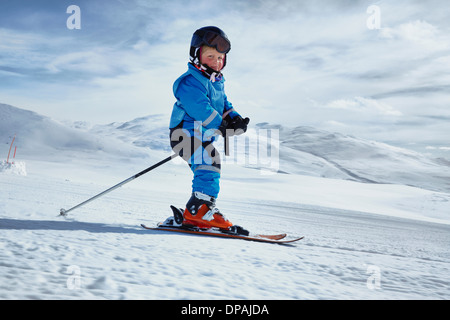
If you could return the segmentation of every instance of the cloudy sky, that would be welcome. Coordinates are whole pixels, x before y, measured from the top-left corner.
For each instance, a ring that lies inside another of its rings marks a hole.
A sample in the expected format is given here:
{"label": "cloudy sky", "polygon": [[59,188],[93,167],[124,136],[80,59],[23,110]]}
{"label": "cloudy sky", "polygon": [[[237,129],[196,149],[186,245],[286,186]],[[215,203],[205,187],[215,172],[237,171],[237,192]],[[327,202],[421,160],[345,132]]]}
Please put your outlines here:
{"label": "cloudy sky", "polygon": [[[354,0],[285,1],[265,0],[178,0],[174,1],[132,0],[0,0],[0,102],[35,111],[58,120],[88,121],[94,124],[125,121],[151,114],[166,114],[168,121],[174,100],[171,87],[175,79],[186,70],[191,36],[197,28],[208,25],[218,25],[229,35],[232,45],[224,72],[228,97],[240,113],[251,118],[253,123],[267,122],[292,126],[305,125],[408,147],[424,152],[432,152],[450,159],[450,22],[448,18],[448,1]],[[70,4],[80,7],[80,29],[67,28],[67,21],[72,22],[72,11],[66,13]]]}

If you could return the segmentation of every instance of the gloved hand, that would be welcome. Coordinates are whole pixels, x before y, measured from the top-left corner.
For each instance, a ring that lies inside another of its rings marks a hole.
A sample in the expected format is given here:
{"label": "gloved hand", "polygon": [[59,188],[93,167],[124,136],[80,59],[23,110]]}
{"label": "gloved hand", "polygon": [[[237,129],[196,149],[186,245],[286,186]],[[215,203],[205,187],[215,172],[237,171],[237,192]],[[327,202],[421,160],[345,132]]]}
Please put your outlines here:
{"label": "gloved hand", "polygon": [[239,135],[244,133],[247,131],[247,127],[250,120],[247,116],[244,120],[241,116],[238,116],[234,118],[229,120],[223,119],[222,123],[218,129],[220,131],[221,135],[225,137],[226,133],[228,136]]}
{"label": "gloved hand", "polygon": [[247,127],[250,120],[248,117],[244,118],[244,119],[240,116],[236,116],[229,125],[229,129],[230,128],[234,129],[234,135],[239,135],[244,133],[247,131]]}

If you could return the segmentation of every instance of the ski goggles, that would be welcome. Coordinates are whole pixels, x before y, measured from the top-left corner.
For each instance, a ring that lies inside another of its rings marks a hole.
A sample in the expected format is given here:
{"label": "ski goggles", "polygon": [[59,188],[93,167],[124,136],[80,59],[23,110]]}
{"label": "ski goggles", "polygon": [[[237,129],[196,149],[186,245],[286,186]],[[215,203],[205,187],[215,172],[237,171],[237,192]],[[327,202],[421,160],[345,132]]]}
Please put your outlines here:
{"label": "ski goggles", "polygon": [[211,47],[214,47],[218,52],[227,54],[230,51],[231,47],[230,41],[219,34],[215,32],[211,31],[197,30],[194,34],[191,42],[191,46],[195,47],[199,47],[201,44],[205,44]]}

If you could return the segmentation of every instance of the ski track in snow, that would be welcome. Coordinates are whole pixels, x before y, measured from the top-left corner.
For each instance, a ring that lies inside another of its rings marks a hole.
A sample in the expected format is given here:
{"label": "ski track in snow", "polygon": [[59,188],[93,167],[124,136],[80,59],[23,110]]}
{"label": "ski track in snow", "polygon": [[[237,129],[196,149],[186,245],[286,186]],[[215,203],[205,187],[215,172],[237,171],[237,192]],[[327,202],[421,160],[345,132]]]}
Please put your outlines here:
{"label": "ski track in snow", "polygon": [[282,196],[275,191],[272,199],[263,200],[251,194],[242,195],[234,201],[228,197],[218,202],[221,209],[233,222],[244,226],[255,232],[268,233],[285,232],[293,236],[305,235],[305,239],[290,245],[279,245],[145,230],[139,227],[140,222],[151,226],[170,215],[169,204],[183,205],[187,194],[162,192],[159,188],[165,180],[164,174],[156,174],[146,181],[123,187],[69,214],[67,218],[58,217],[60,207],[68,208],[108,188],[110,179],[120,176],[120,172],[99,182],[76,179],[77,172],[69,174],[70,179],[39,170],[37,175],[32,169],[27,176],[0,174],[0,299],[450,299],[450,254],[447,247],[450,242],[449,225],[291,202],[281,202]]}

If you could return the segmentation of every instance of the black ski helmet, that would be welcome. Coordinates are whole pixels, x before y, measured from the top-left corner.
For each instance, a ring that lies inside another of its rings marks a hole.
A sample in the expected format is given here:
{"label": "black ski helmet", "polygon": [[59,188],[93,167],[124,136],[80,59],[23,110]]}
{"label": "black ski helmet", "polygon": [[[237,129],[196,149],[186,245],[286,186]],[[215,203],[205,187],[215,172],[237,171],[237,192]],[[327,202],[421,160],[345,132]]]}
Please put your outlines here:
{"label": "black ski helmet", "polygon": [[191,42],[191,46],[195,47],[199,47],[204,44],[215,48],[218,52],[227,54],[231,48],[231,44],[227,36],[220,28],[213,26],[204,27],[199,29],[194,32]]}
{"label": "black ski helmet", "polygon": [[[202,45],[206,45],[215,48],[218,52],[226,54],[231,50],[231,44],[227,36],[220,28],[213,26],[206,26],[208,27],[203,27],[195,31],[193,35],[191,40],[190,53],[190,61],[195,65],[200,65],[200,49]],[[226,59],[225,59],[223,67],[225,67]]]}

